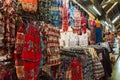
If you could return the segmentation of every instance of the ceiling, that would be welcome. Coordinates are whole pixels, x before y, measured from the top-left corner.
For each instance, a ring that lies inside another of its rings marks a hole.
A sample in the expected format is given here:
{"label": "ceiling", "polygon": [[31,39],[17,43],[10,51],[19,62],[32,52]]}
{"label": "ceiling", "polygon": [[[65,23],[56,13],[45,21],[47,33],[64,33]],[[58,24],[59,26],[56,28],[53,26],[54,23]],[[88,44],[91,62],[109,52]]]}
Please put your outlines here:
{"label": "ceiling", "polygon": [[98,18],[98,19],[107,21],[108,23],[115,26],[115,27],[118,31],[120,34],[120,0],[75,0],[82,5],[88,10],[95,16]]}
{"label": "ceiling", "polygon": [[[102,8],[105,12],[106,13],[105,17],[109,19],[111,22],[116,28],[118,30],[120,29],[120,0],[99,0],[100,2],[99,3],[101,4]],[[119,32],[120,31],[118,31],[118,32]]]}

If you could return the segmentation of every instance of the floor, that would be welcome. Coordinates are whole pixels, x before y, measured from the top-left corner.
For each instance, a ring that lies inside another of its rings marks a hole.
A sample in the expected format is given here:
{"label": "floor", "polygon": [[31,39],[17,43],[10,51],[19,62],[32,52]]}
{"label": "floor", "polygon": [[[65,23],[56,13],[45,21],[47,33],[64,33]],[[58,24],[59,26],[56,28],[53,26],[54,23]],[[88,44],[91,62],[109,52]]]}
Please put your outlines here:
{"label": "floor", "polygon": [[107,80],[120,80],[120,56],[117,60],[117,61],[114,67],[113,66],[113,70],[112,77],[109,79]]}

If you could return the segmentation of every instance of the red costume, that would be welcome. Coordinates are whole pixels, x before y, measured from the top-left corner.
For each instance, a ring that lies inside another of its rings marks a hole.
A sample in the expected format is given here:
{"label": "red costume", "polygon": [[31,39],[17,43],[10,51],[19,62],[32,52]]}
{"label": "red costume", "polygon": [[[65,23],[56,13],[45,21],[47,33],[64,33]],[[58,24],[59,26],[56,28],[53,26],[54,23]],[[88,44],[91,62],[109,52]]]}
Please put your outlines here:
{"label": "red costume", "polygon": [[37,80],[38,74],[39,74],[39,70],[41,55],[40,42],[40,38],[39,31],[36,31],[38,30],[34,27],[30,25],[29,29],[25,36],[24,45],[23,51],[22,54],[22,58],[24,61],[24,66],[25,76],[25,80]]}

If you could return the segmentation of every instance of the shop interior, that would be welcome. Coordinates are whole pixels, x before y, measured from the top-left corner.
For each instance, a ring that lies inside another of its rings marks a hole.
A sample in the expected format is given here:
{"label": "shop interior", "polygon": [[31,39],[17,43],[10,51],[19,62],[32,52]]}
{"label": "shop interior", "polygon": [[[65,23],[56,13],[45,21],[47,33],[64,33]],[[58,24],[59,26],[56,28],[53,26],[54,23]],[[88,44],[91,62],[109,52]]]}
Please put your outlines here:
{"label": "shop interior", "polygon": [[120,60],[119,55],[120,57],[120,0],[0,0],[0,80],[120,80]]}

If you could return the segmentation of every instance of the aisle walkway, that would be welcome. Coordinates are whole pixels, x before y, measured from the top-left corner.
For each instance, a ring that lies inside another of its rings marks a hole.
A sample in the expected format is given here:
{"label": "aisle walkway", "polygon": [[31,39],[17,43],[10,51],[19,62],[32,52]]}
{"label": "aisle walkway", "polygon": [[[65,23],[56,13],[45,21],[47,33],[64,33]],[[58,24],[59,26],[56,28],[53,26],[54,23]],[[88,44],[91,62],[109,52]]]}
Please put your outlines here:
{"label": "aisle walkway", "polygon": [[119,57],[113,69],[113,71],[111,79],[108,80],[120,80],[120,57]]}

